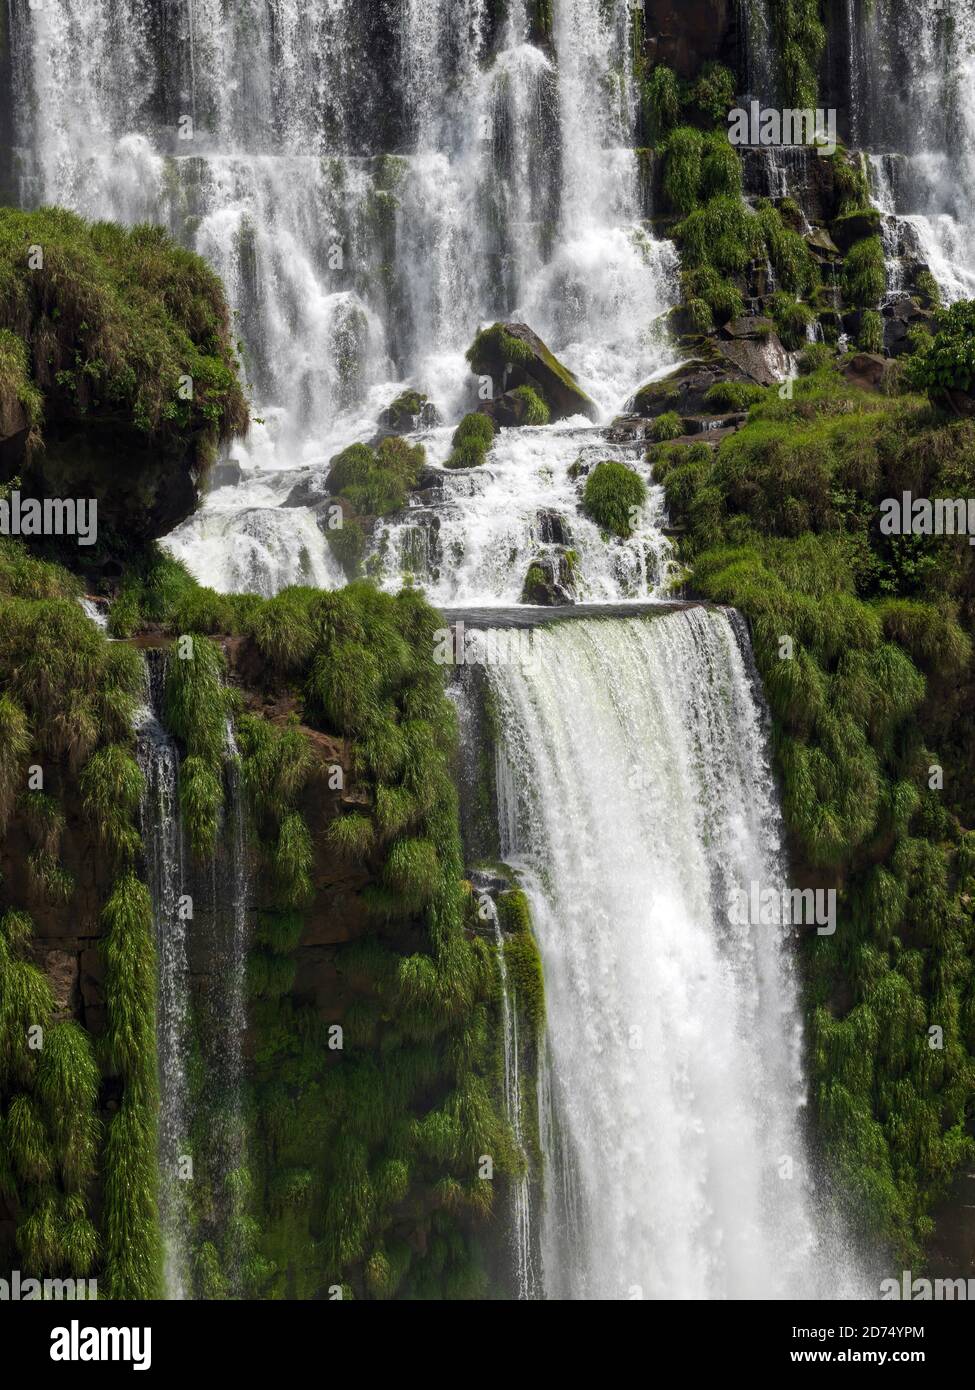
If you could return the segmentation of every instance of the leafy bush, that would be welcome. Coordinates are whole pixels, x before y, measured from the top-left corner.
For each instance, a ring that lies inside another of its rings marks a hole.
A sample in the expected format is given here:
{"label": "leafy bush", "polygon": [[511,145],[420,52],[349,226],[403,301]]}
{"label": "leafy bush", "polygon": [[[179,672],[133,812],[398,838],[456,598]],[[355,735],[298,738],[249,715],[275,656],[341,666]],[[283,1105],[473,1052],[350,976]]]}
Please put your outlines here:
{"label": "leafy bush", "polygon": [[931,343],[911,356],[908,368],[908,378],[915,389],[926,390],[937,398],[947,389],[971,393],[975,382],[975,301],[961,301],[938,313],[938,330]]}
{"label": "leafy bush", "polygon": [[621,463],[609,460],[597,464],[590,473],[586,481],[583,500],[584,509],[594,522],[604,530],[624,538],[631,536],[634,510],[642,507],[646,500],[646,485],[641,477]]}

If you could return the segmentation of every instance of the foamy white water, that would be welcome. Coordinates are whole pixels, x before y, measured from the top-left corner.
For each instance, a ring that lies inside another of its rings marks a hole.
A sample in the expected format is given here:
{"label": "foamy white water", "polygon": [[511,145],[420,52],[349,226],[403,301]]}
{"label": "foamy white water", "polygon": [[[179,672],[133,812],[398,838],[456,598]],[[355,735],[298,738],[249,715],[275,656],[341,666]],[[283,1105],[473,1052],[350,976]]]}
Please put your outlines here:
{"label": "foamy white water", "polygon": [[784,884],[782,836],[762,718],[731,616],[695,610],[665,618],[572,622],[536,631],[533,662],[490,669],[505,762],[500,777],[502,856],[517,868],[531,899],[545,970],[548,1017],[547,1201],[542,1242],[544,1290],[548,1298],[797,1298],[865,1296],[856,1262],[829,1215],[829,1202],[815,1188],[802,1135],[804,1108],[799,1001],[787,929],[731,926],[726,908],[732,889],[757,881],[771,888]]}

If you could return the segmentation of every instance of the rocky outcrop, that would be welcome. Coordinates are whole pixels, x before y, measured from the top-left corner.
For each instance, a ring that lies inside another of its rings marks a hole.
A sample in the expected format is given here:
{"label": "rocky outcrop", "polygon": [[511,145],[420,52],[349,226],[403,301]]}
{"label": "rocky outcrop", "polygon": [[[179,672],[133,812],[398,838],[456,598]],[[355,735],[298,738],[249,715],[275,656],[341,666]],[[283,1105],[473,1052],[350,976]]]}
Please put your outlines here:
{"label": "rocky outcrop", "polygon": [[494,401],[523,386],[529,386],[539,393],[549,409],[552,422],[582,414],[591,420],[598,419],[598,409],[565,366],[558,360],[539,336],[524,323],[500,322],[478,334],[466,356],[473,372],[492,381]]}
{"label": "rocky outcrop", "polygon": [[732,0],[702,0],[690,5],[686,0],[646,0],[644,11],[645,51],[650,62],[665,64],[683,78],[695,77],[706,62],[722,61],[730,65],[735,65],[738,34],[739,6]]}

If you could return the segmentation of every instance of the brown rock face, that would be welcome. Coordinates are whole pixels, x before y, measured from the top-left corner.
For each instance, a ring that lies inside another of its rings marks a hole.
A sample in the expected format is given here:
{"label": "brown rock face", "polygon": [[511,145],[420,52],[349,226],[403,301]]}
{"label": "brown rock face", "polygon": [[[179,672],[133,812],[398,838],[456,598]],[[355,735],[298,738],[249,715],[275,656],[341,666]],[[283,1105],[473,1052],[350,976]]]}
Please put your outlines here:
{"label": "brown rock face", "polygon": [[708,61],[734,61],[738,27],[737,6],[733,0],[695,0],[694,4],[685,0],[646,0],[644,26],[646,51],[651,61],[663,63],[674,69],[680,77],[695,77]]}

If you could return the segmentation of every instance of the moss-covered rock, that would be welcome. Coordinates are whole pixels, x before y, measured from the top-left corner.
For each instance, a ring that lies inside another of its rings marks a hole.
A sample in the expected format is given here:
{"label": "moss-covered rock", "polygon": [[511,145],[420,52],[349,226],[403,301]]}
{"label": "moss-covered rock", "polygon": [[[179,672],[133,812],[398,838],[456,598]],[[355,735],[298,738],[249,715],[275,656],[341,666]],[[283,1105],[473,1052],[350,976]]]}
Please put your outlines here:
{"label": "moss-covered rock", "polygon": [[97,498],[100,542],[106,550],[126,552],[167,531],[192,512],[198,501],[200,484],[220,445],[247,430],[248,410],[239,382],[228,308],[219,280],[200,258],[176,246],[161,229],[143,226],[128,230],[109,223],[88,224],[70,212],[52,208],[30,213],[0,208],[0,477],[21,477],[25,496]]}
{"label": "moss-covered rock", "polygon": [[479,333],[467,353],[467,359],[476,375],[492,378],[495,397],[523,386],[531,387],[547,405],[553,421],[581,414],[592,420],[598,419],[598,409],[572,375],[532,330],[524,324],[506,322],[495,324]]}

